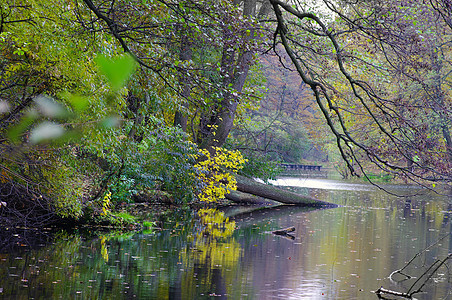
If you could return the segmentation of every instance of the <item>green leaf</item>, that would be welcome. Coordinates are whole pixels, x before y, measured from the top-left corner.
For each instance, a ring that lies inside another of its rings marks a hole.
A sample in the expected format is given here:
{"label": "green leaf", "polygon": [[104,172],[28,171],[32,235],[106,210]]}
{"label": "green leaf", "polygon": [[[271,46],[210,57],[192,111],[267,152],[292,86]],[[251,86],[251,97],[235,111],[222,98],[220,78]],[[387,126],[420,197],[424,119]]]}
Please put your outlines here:
{"label": "green leaf", "polygon": [[45,116],[47,117],[54,118],[62,118],[67,117],[69,113],[65,107],[61,104],[57,102],[53,99],[49,97],[43,96],[39,96],[34,99],[34,100],[38,107],[40,112]]}
{"label": "green leaf", "polygon": [[101,121],[100,123],[100,127],[107,129],[110,128],[117,127],[120,125],[120,121],[119,117],[115,116],[108,116],[108,117]]}
{"label": "green leaf", "polygon": [[125,85],[126,81],[134,71],[136,67],[136,63],[132,56],[127,54],[113,58],[109,58],[101,55],[97,57],[96,62],[98,65],[100,70],[107,78],[112,88],[116,91],[120,89]]}
{"label": "green leaf", "polygon": [[60,137],[64,134],[65,130],[62,125],[57,124],[53,122],[51,122],[45,121],[33,129],[30,134],[30,139],[31,143],[35,144],[40,143],[44,141],[52,140]]}
{"label": "green leaf", "polygon": [[0,114],[8,113],[9,112],[11,108],[9,103],[6,101],[0,100]]}
{"label": "green leaf", "polygon": [[70,94],[71,93],[67,92],[61,95],[71,104],[71,105],[76,112],[82,112],[85,110],[89,103],[89,98],[82,96]]}
{"label": "green leaf", "polygon": [[19,140],[20,135],[38,118],[38,113],[34,110],[29,110],[25,115],[21,121],[16,125],[10,129],[8,131],[8,137],[13,143],[17,143]]}

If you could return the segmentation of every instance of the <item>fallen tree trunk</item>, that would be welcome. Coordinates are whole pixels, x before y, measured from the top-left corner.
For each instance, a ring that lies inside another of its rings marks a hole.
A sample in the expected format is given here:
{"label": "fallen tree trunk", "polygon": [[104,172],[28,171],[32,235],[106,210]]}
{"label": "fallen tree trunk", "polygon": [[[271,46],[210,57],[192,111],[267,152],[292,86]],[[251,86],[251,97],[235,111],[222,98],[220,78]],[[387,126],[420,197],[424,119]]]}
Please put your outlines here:
{"label": "fallen tree trunk", "polygon": [[[278,188],[274,186],[260,183],[246,177],[239,175],[235,175],[237,182],[237,190],[241,192],[261,197],[280,202],[280,203],[297,205],[301,206],[324,207],[335,207],[338,205],[327,202],[319,200],[309,196],[300,195],[289,191]],[[235,200],[229,199],[233,201]]]}
{"label": "fallen tree trunk", "polygon": [[273,206],[282,205],[283,203],[268,199],[247,193],[245,193],[238,191],[230,191],[230,193],[225,196],[228,199],[236,203],[243,204],[251,204],[256,205]]}

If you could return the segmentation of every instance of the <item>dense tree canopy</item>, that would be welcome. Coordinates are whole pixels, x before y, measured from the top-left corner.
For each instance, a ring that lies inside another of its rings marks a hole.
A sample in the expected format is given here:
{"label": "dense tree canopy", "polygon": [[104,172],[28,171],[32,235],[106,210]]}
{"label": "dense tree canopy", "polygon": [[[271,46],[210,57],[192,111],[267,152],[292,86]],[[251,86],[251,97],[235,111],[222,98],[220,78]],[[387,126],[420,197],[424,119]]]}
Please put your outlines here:
{"label": "dense tree canopy", "polygon": [[[212,195],[224,195],[223,191],[233,180],[224,170],[238,171],[246,161],[236,149],[243,150],[250,159],[249,165],[264,160],[298,161],[308,158],[308,149],[316,149],[316,156],[331,150],[329,139],[333,139],[349,171],[354,174],[364,174],[377,169],[423,184],[427,180],[449,180],[452,160],[452,139],[450,135],[451,5],[446,1],[325,1],[320,2],[267,0],[100,1],[94,0],[61,1],[24,0],[0,4],[0,189],[6,200],[0,201],[1,212],[15,215],[15,220],[28,220],[23,216],[35,216],[35,224],[44,224],[55,216],[78,218],[88,215],[105,215],[111,204],[137,200],[156,191],[169,193],[174,202],[185,203]],[[255,175],[267,176],[259,164],[244,168]],[[331,134],[327,137],[320,125],[320,120],[328,125]],[[300,79],[294,79],[294,70]]]}
{"label": "dense tree canopy", "polygon": [[[41,208],[50,215],[81,217],[89,210],[102,214],[110,200],[128,201],[151,188],[169,191],[176,201],[189,201],[207,183],[197,180],[195,162],[198,148],[178,126],[187,131],[200,146],[210,148],[222,145],[230,131],[238,102],[247,100],[253,89],[243,90],[247,71],[254,57],[256,23],[237,6],[224,1],[194,1],[178,2],[150,1],[98,3],[87,1],[49,3],[29,0],[18,3],[1,3],[1,73],[2,141],[1,160],[3,192],[16,201],[8,200],[2,209],[18,214],[24,199],[42,199],[28,211],[20,211],[22,215],[43,215]],[[126,80],[132,73],[135,63],[138,67],[126,85]],[[131,60],[121,53],[129,53]]]}

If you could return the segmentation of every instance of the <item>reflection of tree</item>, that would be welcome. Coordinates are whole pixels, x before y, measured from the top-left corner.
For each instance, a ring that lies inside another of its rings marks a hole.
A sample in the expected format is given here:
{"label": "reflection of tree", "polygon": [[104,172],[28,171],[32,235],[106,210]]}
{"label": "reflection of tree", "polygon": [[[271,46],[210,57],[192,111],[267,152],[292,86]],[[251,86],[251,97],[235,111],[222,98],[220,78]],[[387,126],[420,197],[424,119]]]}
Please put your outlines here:
{"label": "reflection of tree", "polygon": [[24,297],[29,298],[47,298],[51,299],[79,297],[85,299],[133,298],[138,299],[198,298],[202,292],[206,295],[231,293],[230,286],[234,281],[242,248],[232,237],[235,227],[235,223],[216,210],[201,210],[199,220],[193,220],[191,213],[183,213],[179,216],[176,210],[166,222],[162,222],[163,230],[149,234],[112,232],[90,237],[65,233],[57,234],[53,243],[32,251],[20,251],[20,244],[15,251],[1,256],[0,278],[2,291],[0,297],[19,299]]}
{"label": "reflection of tree", "polygon": [[[205,209],[199,211],[200,219],[200,229],[194,237],[194,247],[190,248],[186,248],[186,251],[182,252],[181,257],[184,262],[184,268],[186,271],[183,276],[181,289],[185,291],[189,295],[194,297],[201,294],[207,295],[218,296],[227,294],[230,295],[234,292],[230,290],[234,283],[236,271],[241,252],[241,246],[231,237],[235,228],[235,222],[225,217],[223,212],[220,212],[215,209]],[[201,291],[193,282],[194,278],[205,289]]]}
{"label": "reflection of tree", "polygon": [[220,238],[226,238],[231,236],[235,229],[235,221],[230,221],[229,218],[225,218],[224,213],[219,211],[215,209],[201,209],[198,214],[201,218],[201,221],[204,228],[198,235],[206,235],[211,236],[215,239]]}
{"label": "reflection of tree", "polygon": [[101,241],[101,254],[103,258],[106,261],[104,262],[108,262],[109,256],[108,257],[108,252],[106,244],[106,238],[107,237],[103,236],[100,241]]}

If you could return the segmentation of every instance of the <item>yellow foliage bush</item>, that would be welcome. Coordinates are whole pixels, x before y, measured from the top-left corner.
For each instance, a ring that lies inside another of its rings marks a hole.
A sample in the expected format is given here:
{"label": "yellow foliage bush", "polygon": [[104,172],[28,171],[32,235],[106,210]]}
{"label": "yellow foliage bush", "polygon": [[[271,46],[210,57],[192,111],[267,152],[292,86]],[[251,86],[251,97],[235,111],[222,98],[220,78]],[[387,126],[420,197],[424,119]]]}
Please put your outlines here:
{"label": "yellow foliage bush", "polygon": [[205,159],[199,161],[195,166],[200,171],[199,174],[200,179],[203,184],[202,191],[198,194],[198,198],[202,201],[209,202],[213,202],[218,199],[222,199],[232,190],[236,190],[237,186],[235,177],[230,172],[236,172],[243,168],[246,161],[247,161],[238,150],[234,151],[228,150],[223,148],[215,147],[215,155],[212,156],[206,149],[199,149],[199,157],[203,157]]}
{"label": "yellow foliage bush", "polygon": [[109,211],[111,200],[112,193],[109,191],[108,191],[103,198],[102,203],[102,211],[101,215],[107,215],[108,210]]}

